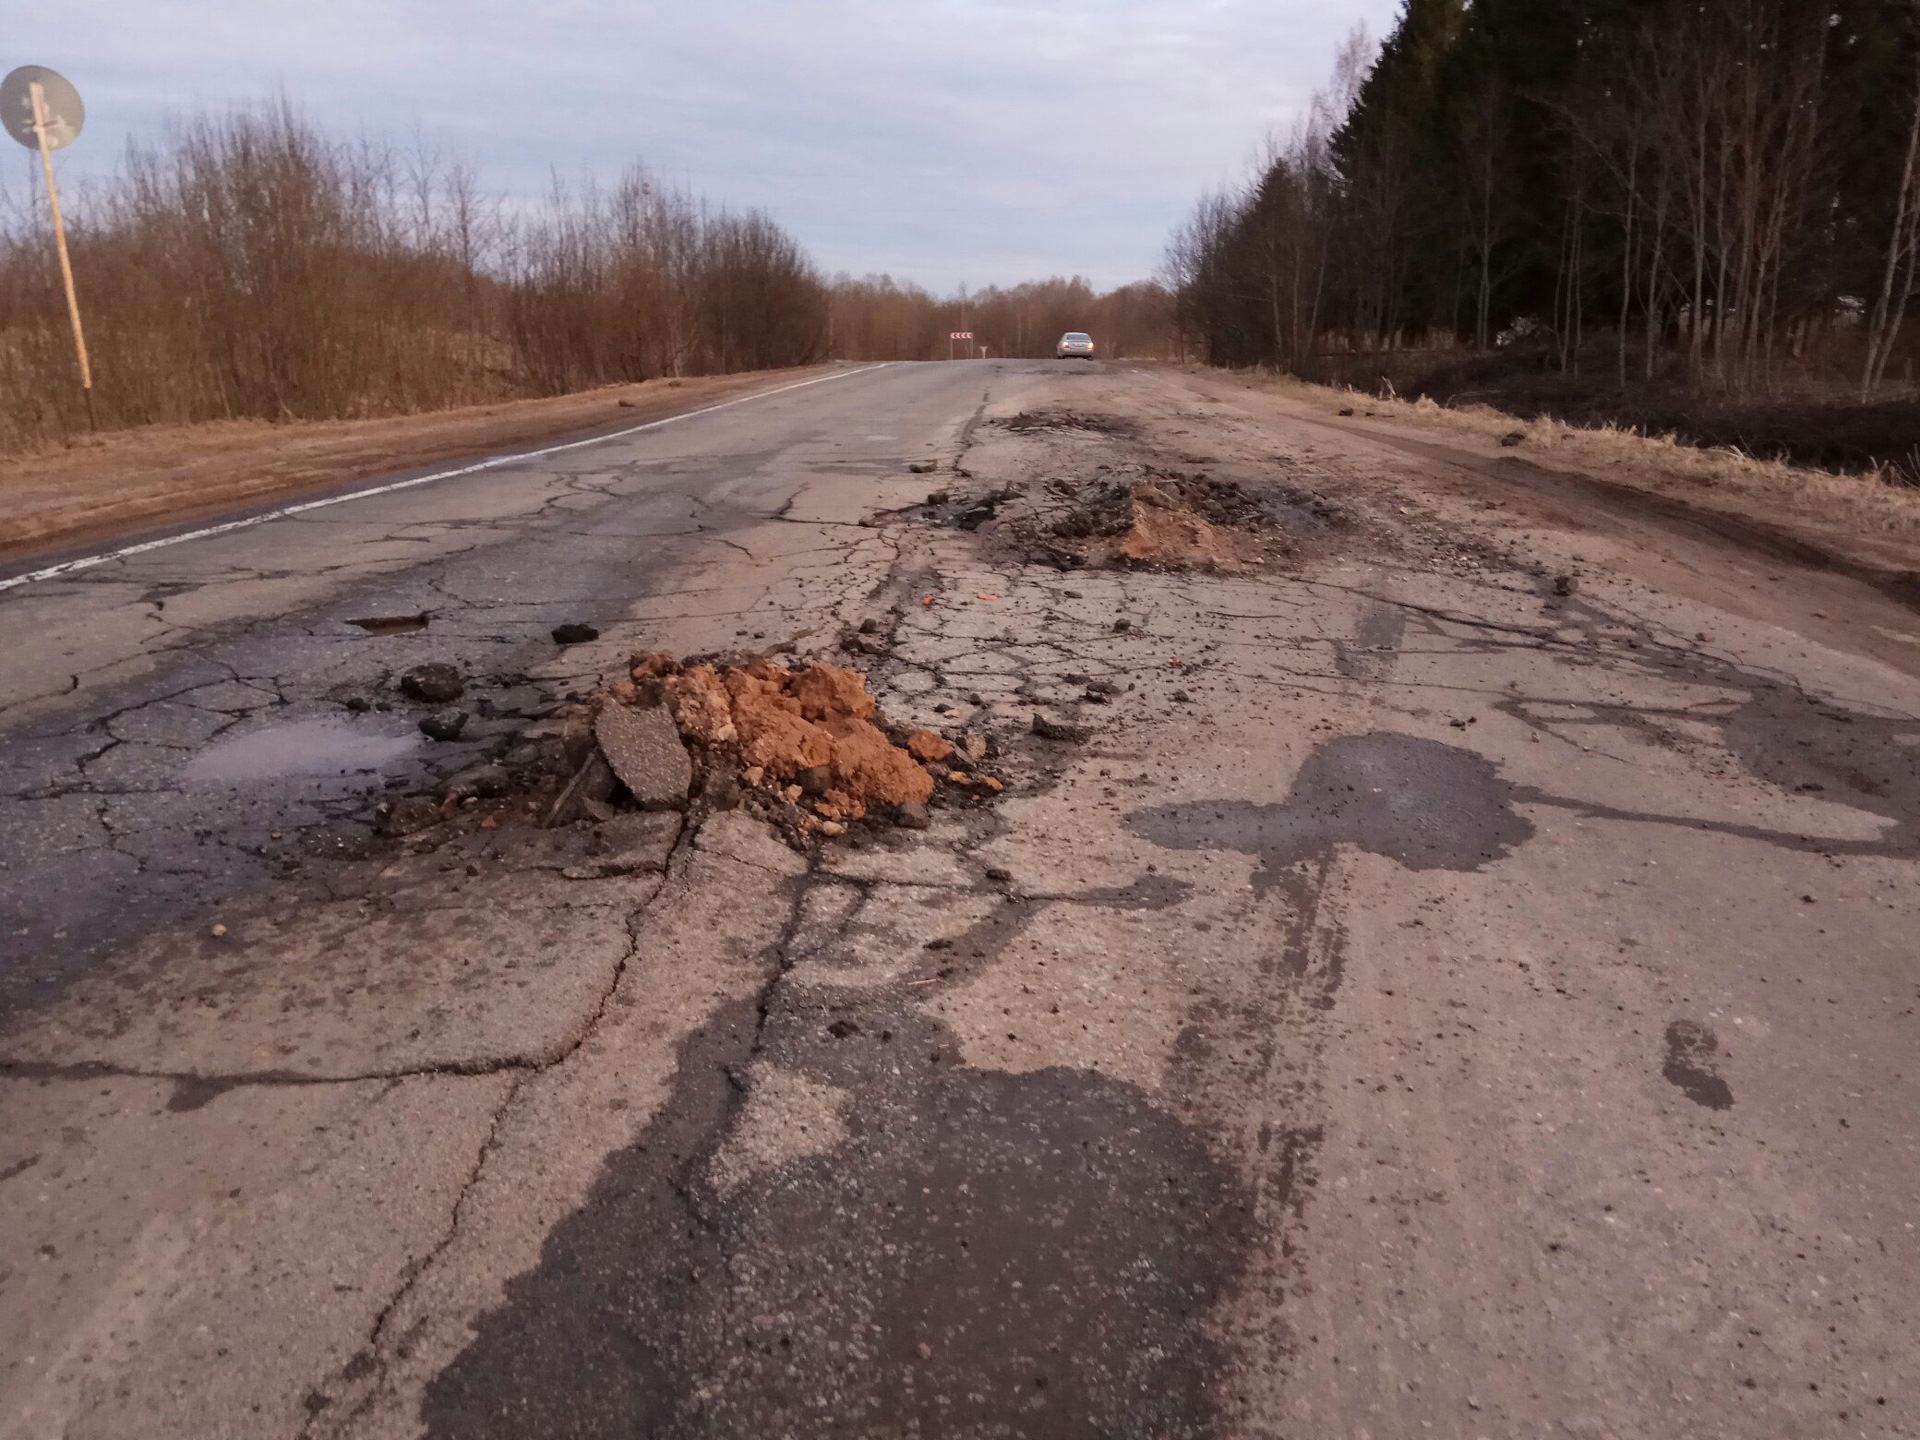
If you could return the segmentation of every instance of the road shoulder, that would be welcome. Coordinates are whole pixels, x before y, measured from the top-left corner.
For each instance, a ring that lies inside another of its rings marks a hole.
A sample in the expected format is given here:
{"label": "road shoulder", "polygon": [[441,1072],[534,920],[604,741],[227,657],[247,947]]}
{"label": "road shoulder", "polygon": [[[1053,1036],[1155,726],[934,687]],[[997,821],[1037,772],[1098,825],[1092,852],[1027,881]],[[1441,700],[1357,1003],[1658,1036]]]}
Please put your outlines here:
{"label": "road shoulder", "polygon": [[154,426],[81,439],[70,448],[7,459],[8,508],[0,523],[0,564],[11,569],[86,547],[110,546],[159,528],[223,519],[270,502],[304,499],[379,477],[395,477],[430,467],[587,437],[767,390],[840,367],[808,367],[739,375],[657,380],[548,398],[501,402],[431,413],[339,422],[228,422],[191,426]]}

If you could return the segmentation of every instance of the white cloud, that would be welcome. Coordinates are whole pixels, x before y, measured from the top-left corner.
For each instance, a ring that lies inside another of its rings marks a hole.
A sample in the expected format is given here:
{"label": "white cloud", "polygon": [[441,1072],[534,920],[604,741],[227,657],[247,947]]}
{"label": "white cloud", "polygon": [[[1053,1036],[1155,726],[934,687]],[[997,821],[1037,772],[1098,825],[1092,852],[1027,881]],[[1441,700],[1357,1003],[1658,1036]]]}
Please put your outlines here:
{"label": "white cloud", "polygon": [[277,0],[66,0],[10,25],[0,69],[33,60],[63,70],[88,99],[89,131],[64,161],[80,173],[108,168],[127,134],[149,132],[168,114],[286,91],[310,117],[332,128],[427,136],[475,157],[493,188],[527,196],[544,189],[550,166],[609,174],[635,157],[725,203],[766,206],[831,270],[887,271],[941,288],[1079,271],[1109,285],[1150,273],[1170,229],[1201,191],[1240,173],[1264,131],[1288,124],[1326,74],[1338,39],[1358,20],[1380,33],[1398,0],[741,0],[624,4],[343,0],[298,4]]}

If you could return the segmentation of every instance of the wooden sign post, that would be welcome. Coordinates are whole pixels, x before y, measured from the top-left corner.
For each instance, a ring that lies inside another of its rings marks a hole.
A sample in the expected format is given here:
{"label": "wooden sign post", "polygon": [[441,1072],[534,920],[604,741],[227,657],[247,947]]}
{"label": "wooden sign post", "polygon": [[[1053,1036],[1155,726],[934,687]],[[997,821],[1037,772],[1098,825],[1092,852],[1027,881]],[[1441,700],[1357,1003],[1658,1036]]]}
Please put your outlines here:
{"label": "wooden sign post", "polygon": [[16,68],[0,80],[0,125],[19,143],[39,152],[47,187],[57,255],[66,298],[90,429],[97,430],[91,371],[51,155],[76,139],[84,123],[84,108],[77,90],[62,76],[47,67],[31,65]]}
{"label": "wooden sign post", "polygon": [[47,186],[56,246],[76,349],[81,382],[91,430],[97,431],[90,364],[58,197],[47,132],[47,116],[43,87],[37,80],[29,84],[33,113],[33,122]]}

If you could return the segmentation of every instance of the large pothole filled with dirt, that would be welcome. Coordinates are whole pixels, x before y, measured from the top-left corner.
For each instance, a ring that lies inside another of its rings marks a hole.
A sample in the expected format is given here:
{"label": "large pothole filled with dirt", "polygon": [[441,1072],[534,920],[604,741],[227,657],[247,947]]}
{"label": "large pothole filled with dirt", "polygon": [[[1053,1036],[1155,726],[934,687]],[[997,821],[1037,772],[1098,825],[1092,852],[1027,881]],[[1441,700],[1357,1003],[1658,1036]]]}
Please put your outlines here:
{"label": "large pothole filled with dirt", "polygon": [[935,809],[984,803],[1004,790],[1004,781],[982,769],[987,749],[975,734],[951,738],[930,729],[893,724],[882,714],[861,673],[820,661],[796,666],[770,655],[677,657],[659,653],[634,657],[628,675],[507,739],[485,758],[449,777],[437,793],[400,797],[379,808],[383,832],[420,846],[478,830],[556,830],[627,825],[626,817],[673,812],[678,813],[744,808],[765,818],[796,844],[845,834],[852,825],[926,827]]}
{"label": "large pothole filled with dirt", "polygon": [[931,493],[920,515],[933,523],[971,531],[989,526],[1036,558],[1061,568],[1100,567],[1244,572],[1296,553],[1300,544],[1349,527],[1347,512],[1319,492],[1276,481],[1244,481],[1146,464],[1098,467],[1090,479],[1053,478],[1033,487],[1008,486],[975,494]]}
{"label": "large pothole filled with dirt", "polygon": [[1060,409],[1042,409],[1022,412],[990,423],[1015,434],[1075,431],[1132,438],[1139,433],[1139,422],[1125,416]]}

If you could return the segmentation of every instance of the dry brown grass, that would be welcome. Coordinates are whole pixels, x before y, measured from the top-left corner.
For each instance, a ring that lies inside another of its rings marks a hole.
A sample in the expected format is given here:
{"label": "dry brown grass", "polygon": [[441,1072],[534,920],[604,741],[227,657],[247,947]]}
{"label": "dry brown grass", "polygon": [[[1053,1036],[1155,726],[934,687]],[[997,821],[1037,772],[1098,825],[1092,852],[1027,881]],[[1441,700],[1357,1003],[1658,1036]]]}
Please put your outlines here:
{"label": "dry brown grass", "polygon": [[1756,457],[1730,448],[1705,448],[1686,444],[1670,434],[1649,436],[1615,425],[1576,426],[1548,417],[1526,421],[1479,403],[1450,409],[1425,398],[1417,401],[1383,400],[1363,393],[1283,378],[1261,382],[1333,413],[1347,406],[1382,417],[1496,441],[1516,432],[1523,436],[1521,453],[1715,509],[1773,511],[1825,526],[1906,539],[1920,538],[1920,489],[1895,482],[1888,472],[1847,476]]}

